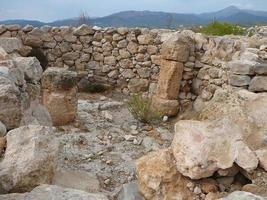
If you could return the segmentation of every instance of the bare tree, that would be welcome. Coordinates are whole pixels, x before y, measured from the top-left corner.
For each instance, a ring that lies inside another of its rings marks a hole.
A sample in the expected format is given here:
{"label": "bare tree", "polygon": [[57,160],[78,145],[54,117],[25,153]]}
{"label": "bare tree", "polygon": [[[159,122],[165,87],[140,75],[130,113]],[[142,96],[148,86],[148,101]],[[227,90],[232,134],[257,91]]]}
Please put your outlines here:
{"label": "bare tree", "polygon": [[173,14],[169,14],[167,17],[166,22],[166,27],[169,29],[171,29],[174,21],[174,17]]}
{"label": "bare tree", "polygon": [[79,16],[78,25],[86,24],[89,25],[90,23],[90,19],[86,11],[81,11],[80,15]]}

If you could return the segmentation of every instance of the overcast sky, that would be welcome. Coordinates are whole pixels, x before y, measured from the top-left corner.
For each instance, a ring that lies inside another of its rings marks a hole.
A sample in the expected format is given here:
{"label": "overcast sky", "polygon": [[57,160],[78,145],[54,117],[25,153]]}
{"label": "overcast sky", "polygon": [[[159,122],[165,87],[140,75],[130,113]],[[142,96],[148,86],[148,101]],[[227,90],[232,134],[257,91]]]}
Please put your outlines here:
{"label": "overcast sky", "polygon": [[13,19],[30,19],[48,22],[61,19],[77,17],[82,11],[86,11],[89,16],[95,17],[108,15],[119,11],[132,10],[144,10],[161,11],[181,13],[199,13],[212,11],[216,11],[231,5],[235,5],[242,8],[267,11],[267,0],[0,0],[0,20]]}

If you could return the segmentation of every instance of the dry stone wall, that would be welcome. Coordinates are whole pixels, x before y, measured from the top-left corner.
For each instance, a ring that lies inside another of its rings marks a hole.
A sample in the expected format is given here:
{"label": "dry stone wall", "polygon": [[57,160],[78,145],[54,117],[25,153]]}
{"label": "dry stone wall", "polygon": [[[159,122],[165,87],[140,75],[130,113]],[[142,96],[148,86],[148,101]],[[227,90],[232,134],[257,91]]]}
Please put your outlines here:
{"label": "dry stone wall", "polygon": [[[153,95],[157,89],[160,67],[164,72],[163,68],[170,64],[170,61],[177,61],[183,65],[183,70],[182,77],[176,76],[179,78],[173,80],[163,74],[163,79],[180,82],[180,91],[177,97],[173,97],[168,100],[173,100],[178,99],[182,109],[189,106],[197,99],[203,101],[209,101],[218,88],[225,88],[230,85],[234,87],[246,88],[255,92],[267,91],[266,78],[266,61],[267,57],[266,48],[267,43],[266,34],[267,27],[264,27],[252,37],[230,36],[219,37],[207,36],[187,30],[178,33],[188,41],[185,48],[180,47],[174,48],[169,47],[164,49],[162,44],[170,39],[176,32],[169,30],[151,30],[144,28],[137,28],[133,29],[125,28],[107,28],[91,27],[84,25],[77,28],[73,27],[52,27],[46,26],[39,28],[35,28],[31,26],[21,27],[17,25],[0,25],[0,41],[2,37],[16,37],[21,39],[23,43],[23,47],[21,47],[19,53],[25,56],[30,53],[33,49],[38,49],[44,54],[47,61],[47,67],[62,67],[66,66],[70,69],[76,71],[80,80],[96,83],[104,83],[114,86],[122,92],[126,94],[138,92],[148,92]],[[184,50],[188,48],[188,52]]]}
{"label": "dry stone wall", "polygon": [[159,54],[162,43],[160,37],[161,30],[138,29],[118,28],[108,28],[104,29],[98,28],[94,28],[84,25],[77,28],[65,27],[48,27],[34,28],[30,26],[21,27],[16,25],[4,26],[0,26],[0,37],[17,37],[21,39],[24,45],[20,53],[27,54],[31,51],[31,48],[38,48],[43,52],[47,59],[48,63],[48,67],[62,67],[67,66],[71,69],[77,71],[79,77],[83,77],[87,78],[91,81],[103,83],[108,83],[112,85],[121,86],[123,93],[147,91],[149,87],[154,88],[153,82],[156,82],[158,76],[159,68],[157,61],[157,57]]}

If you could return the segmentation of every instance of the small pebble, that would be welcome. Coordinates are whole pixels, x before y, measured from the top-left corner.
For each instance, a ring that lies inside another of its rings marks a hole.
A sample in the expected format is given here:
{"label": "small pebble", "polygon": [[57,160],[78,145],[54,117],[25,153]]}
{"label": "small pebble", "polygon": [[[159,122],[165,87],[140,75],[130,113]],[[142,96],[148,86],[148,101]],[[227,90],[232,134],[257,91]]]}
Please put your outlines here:
{"label": "small pebble", "polygon": [[124,138],[126,141],[133,141],[136,137],[132,135],[125,135]]}
{"label": "small pebble", "polygon": [[163,122],[167,122],[168,120],[168,116],[164,116],[163,118]]}
{"label": "small pebble", "polygon": [[201,190],[199,187],[195,187],[193,192],[196,194],[201,194],[202,191]]}
{"label": "small pebble", "polygon": [[132,130],[137,130],[138,127],[135,125],[131,125],[130,128]]}
{"label": "small pebble", "polygon": [[136,130],[132,130],[131,133],[133,135],[138,135],[139,132]]}
{"label": "small pebble", "polygon": [[110,183],[110,179],[106,179],[104,182],[105,185],[109,185]]}

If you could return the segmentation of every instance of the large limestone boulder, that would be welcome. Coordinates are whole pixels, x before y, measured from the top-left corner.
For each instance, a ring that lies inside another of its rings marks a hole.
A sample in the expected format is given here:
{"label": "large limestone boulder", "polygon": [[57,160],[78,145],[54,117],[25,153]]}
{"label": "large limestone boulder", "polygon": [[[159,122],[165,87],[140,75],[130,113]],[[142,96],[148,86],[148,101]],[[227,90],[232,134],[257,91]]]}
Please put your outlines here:
{"label": "large limestone boulder", "polygon": [[43,96],[43,103],[48,110],[51,115],[52,119],[54,125],[64,125],[73,122],[76,116],[78,98],[77,100],[77,90],[76,81],[77,73],[66,70],[68,69],[56,68],[48,68],[43,74],[42,80]]}
{"label": "large limestone boulder", "polygon": [[52,119],[49,112],[48,112],[47,108],[40,104],[38,100],[36,100],[31,102],[29,108],[23,111],[23,115],[21,121],[20,126],[31,125],[36,125],[47,126],[52,127]]}
{"label": "large limestone boulder", "polygon": [[3,60],[5,61],[0,61],[0,75],[6,76],[7,77],[12,81],[18,86],[24,86],[26,82],[25,79],[24,72],[19,68],[18,68],[13,60]]}
{"label": "large limestone boulder", "polygon": [[167,199],[194,199],[194,194],[188,189],[186,185],[191,181],[184,177],[177,171],[175,166],[174,159],[170,150],[165,148],[164,150],[160,150],[156,152],[149,153],[149,154],[139,159],[136,163],[138,180],[139,182],[139,189],[144,198],[148,200],[155,200],[160,199],[163,197]]}
{"label": "large limestone boulder", "polygon": [[34,125],[24,126],[13,130],[9,132],[6,137],[7,139],[7,146],[4,158],[0,164],[0,193],[11,192],[24,192],[32,190],[35,187],[41,184],[51,183],[56,165],[57,154],[58,150],[58,142],[54,137],[52,128],[42,126]]}
{"label": "large limestone boulder", "polygon": [[267,200],[267,198],[266,198],[252,194],[252,193],[241,191],[237,191],[232,193],[231,194],[224,198],[218,199],[221,200]]}
{"label": "large limestone boulder", "polygon": [[18,194],[14,194],[0,195],[0,199],[3,200],[54,200],[108,200],[108,199],[105,195],[101,194],[87,193],[83,191],[73,189],[58,187],[60,186],[48,185],[40,185],[32,190],[30,193]]}
{"label": "large limestone boulder", "polygon": [[12,38],[1,37],[0,40],[0,47],[1,47],[8,53],[13,53],[17,51],[22,48],[22,41],[17,38],[14,37]]}
{"label": "large limestone boulder", "polygon": [[16,64],[16,66],[24,72],[25,78],[27,81],[32,82],[36,82],[40,81],[40,80],[42,76],[43,71],[39,61],[34,57],[16,57],[14,60]]}
{"label": "large limestone boulder", "polygon": [[208,177],[213,175],[213,173],[220,169],[227,169],[232,167],[234,163],[249,172],[257,168],[258,164],[258,160],[255,153],[251,150],[243,140],[242,135],[242,129],[236,124],[227,118],[225,119],[205,122],[188,120],[178,122],[175,126],[175,135],[172,144],[172,149],[176,162],[176,166],[179,172],[193,179],[198,179]]}
{"label": "large limestone boulder", "polygon": [[2,121],[5,125],[8,130],[14,128],[18,127],[20,123],[22,115],[22,104],[19,90],[12,81],[6,77],[0,75],[0,121]]}

